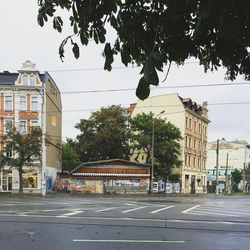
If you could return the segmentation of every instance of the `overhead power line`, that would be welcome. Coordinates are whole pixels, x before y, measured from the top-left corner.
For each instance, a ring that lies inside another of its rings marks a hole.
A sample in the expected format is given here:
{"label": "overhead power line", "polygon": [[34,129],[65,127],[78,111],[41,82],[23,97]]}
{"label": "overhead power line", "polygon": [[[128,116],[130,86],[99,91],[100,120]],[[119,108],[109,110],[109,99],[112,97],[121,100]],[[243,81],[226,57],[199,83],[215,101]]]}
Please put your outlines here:
{"label": "overhead power line", "polygon": [[[104,71],[104,67],[94,67],[92,68],[87,68],[69,69],[59,69],[43,70],[39,71],[42,72],[56,73],[61,72],[71,72],[88,71]],[[120,66],[112,67],[112,70],[117,70],[130,69],[134,69],[142,67],[140,66],[135,65],[131,66],[127,66],[129,67],[124,66]],[[180,65],[193,64],[197,64],[200,62],[198,61],[187,61]],[[171,64],[174,65],[178,65],[175,63]]]}
{"label": "overhead power line", "polygon": [[[246,85],[250,85],[250,82],[237,82],[233,83],[229,82],[231,83],[219,83],[201,84],[182,85],[170,86],[168,86],[152,87],[151,90],[166,89],[170,89],[189,88],[193,88],[210,87],[229,86],[235,86],[242,85],[242,86]],[[65,91],[61,92],[62,95],[67,94],[79,94],[98,93],[115,92],[134,91],[137,89],[135,88],[124,88],[122,89],[113,89],[91,90],[87,90],[69,91]]]}

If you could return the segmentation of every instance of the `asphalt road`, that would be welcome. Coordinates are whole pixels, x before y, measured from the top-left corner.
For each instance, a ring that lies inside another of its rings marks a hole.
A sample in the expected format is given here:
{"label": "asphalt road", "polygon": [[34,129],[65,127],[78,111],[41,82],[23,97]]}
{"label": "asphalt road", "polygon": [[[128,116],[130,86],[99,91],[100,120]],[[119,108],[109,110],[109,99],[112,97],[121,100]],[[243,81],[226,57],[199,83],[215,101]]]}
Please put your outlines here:
{"label": "asphalt road", "polygon": [[250,197],[215,197],[175,197],[171,198],[150,196],[138,197],[107,197],[73,196],[69,194],[51,195],[43,197],[26,196],[21,198],[17,197],[0,196],[0,249],[7,250],[58,249],[62,250],[103,249],[111,250],[134,249],[183,250],[188,249],[197,250],[204,249],[223,250],[248,249],[250,244]]}

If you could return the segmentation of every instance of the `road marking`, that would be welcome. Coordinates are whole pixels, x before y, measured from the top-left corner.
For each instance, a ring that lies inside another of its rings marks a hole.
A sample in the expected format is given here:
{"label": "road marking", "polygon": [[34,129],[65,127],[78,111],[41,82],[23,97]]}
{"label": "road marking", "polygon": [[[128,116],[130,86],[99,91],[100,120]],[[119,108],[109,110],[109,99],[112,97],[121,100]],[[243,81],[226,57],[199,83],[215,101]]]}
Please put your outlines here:
{"label": "road marking", "polygon": [[69,213],[66,213],[61,215],[55,216],[58,217],[63,217],[61,218],[71,216],[82,213],[83,212],[85,211],[75,210],[77,211],[73,211]]}
{"label": "road marking", "polygon": [[[73,220],[74,219],[79,221],[79,219],[85,219],[85,221],[90,220],[110,220],[117,221],[128,220],[132,221],[155,222],[165,222],[165,219],[153,219],[141,218],[137,218],[111,217],[98,217],[81,216],[76,216],[74,217],[61,217],[61,218]],[[233,225],[249,225],[250,227],[250,222],[246,221],[218,221],[210,220],[212,221],[200,220],[179,220],[171,219],[167,221],[173,223],[186,223],[197,224],[195,223],[204,224],[225,224],[229,223]],[[50,215],[34,215],[14,214],[0,214],[0,218],[3,217],[7,218],[10,217],[18,217],[43,218],[60,218],[60,216]],[[5,220],[1,220],[2,223]],[[57,223],[59,222],[54,222]]]}
{"label": "road marking", "polygon": [[154,214],[164,210],[169,209],[175,206],[168,206],[166,207],[155,210],[151,212],[150,213]]}
{"label": "road marking", "polygon": [[237,210],[235,209],[236,210],[224,209],[220,209],[212,208],[202,207],[204,208],[201,207],[201,208],[197,210],[203,212],[207,212],[205,211],[213,212],[221,212],[223,214],[227,213],[231,214],[229,213],[241,214],[245,214],[250,215],[250,212],[248,211]]}
{"label": "road marking", "polygon": [[121,212],[123,213],[127,213],[138,210],[145,208],[147,206],[141,206],[143,207],[139,207],[127,210]]}
{"label": "road marking", "polygon": [[200,207],[200,205],[196,205],[196,206],[190,208],[184,211],[181,212],[183,213],[187,213],[192,210],[198,207]]}
{"label": "road marking", "polygon": [[125,240],[127,239],[121,240],[99,240],[83,239],[74,239],[73,242],[92,242],[111,243],[109,242],[118,243],[186,243],[186,241],[180,240],[176,241],[178,240]]}
{"label": "road marking", "polygon": [[118,208],[116,207],[111,207],[109,208],[103,209],[95,211],[97,213],[111,210]]}

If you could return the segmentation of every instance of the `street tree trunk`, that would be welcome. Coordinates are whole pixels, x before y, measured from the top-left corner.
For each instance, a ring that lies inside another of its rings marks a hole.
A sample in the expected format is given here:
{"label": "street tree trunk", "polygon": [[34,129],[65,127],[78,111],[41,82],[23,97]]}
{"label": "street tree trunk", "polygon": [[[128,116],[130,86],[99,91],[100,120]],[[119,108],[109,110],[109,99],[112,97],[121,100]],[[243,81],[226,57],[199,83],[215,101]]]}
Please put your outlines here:
{"label": "street tree trunk", "polygon": [[23,174],[22,168],[20,168],[18,169],[19,173],[19,194],[22,194],[23,192],[23,185],[22,172]]}

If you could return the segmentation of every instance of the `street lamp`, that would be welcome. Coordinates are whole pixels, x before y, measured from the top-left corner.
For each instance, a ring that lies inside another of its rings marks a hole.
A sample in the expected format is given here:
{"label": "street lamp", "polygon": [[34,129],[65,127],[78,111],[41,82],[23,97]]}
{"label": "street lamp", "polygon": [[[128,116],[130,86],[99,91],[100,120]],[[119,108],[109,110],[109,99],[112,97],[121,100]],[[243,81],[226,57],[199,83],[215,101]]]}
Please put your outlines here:
{"label": "street lamp", "polygon": [[[152,126],[152,147],[151,152],[152,150],[151,155],[151,172],[150,187],[150,192],[153,193],[153,187],[154,171],[154,139],[155,141],[154,137],[155,129],[154,117],[153,117]],[[157,115],[155,117],[156,118],[162,114],[166,112],[164,110],[162,111]]]}
{"label": "street lamp", "polygon": [[228,167],[229,153],[233,151],[238,150],[238,148],[235,148],[235,149],[228,151],[226,157],[226,163],[225,178],[225,196],[228,192],[227,193],[228,186],[228,175],[227,177]]}

